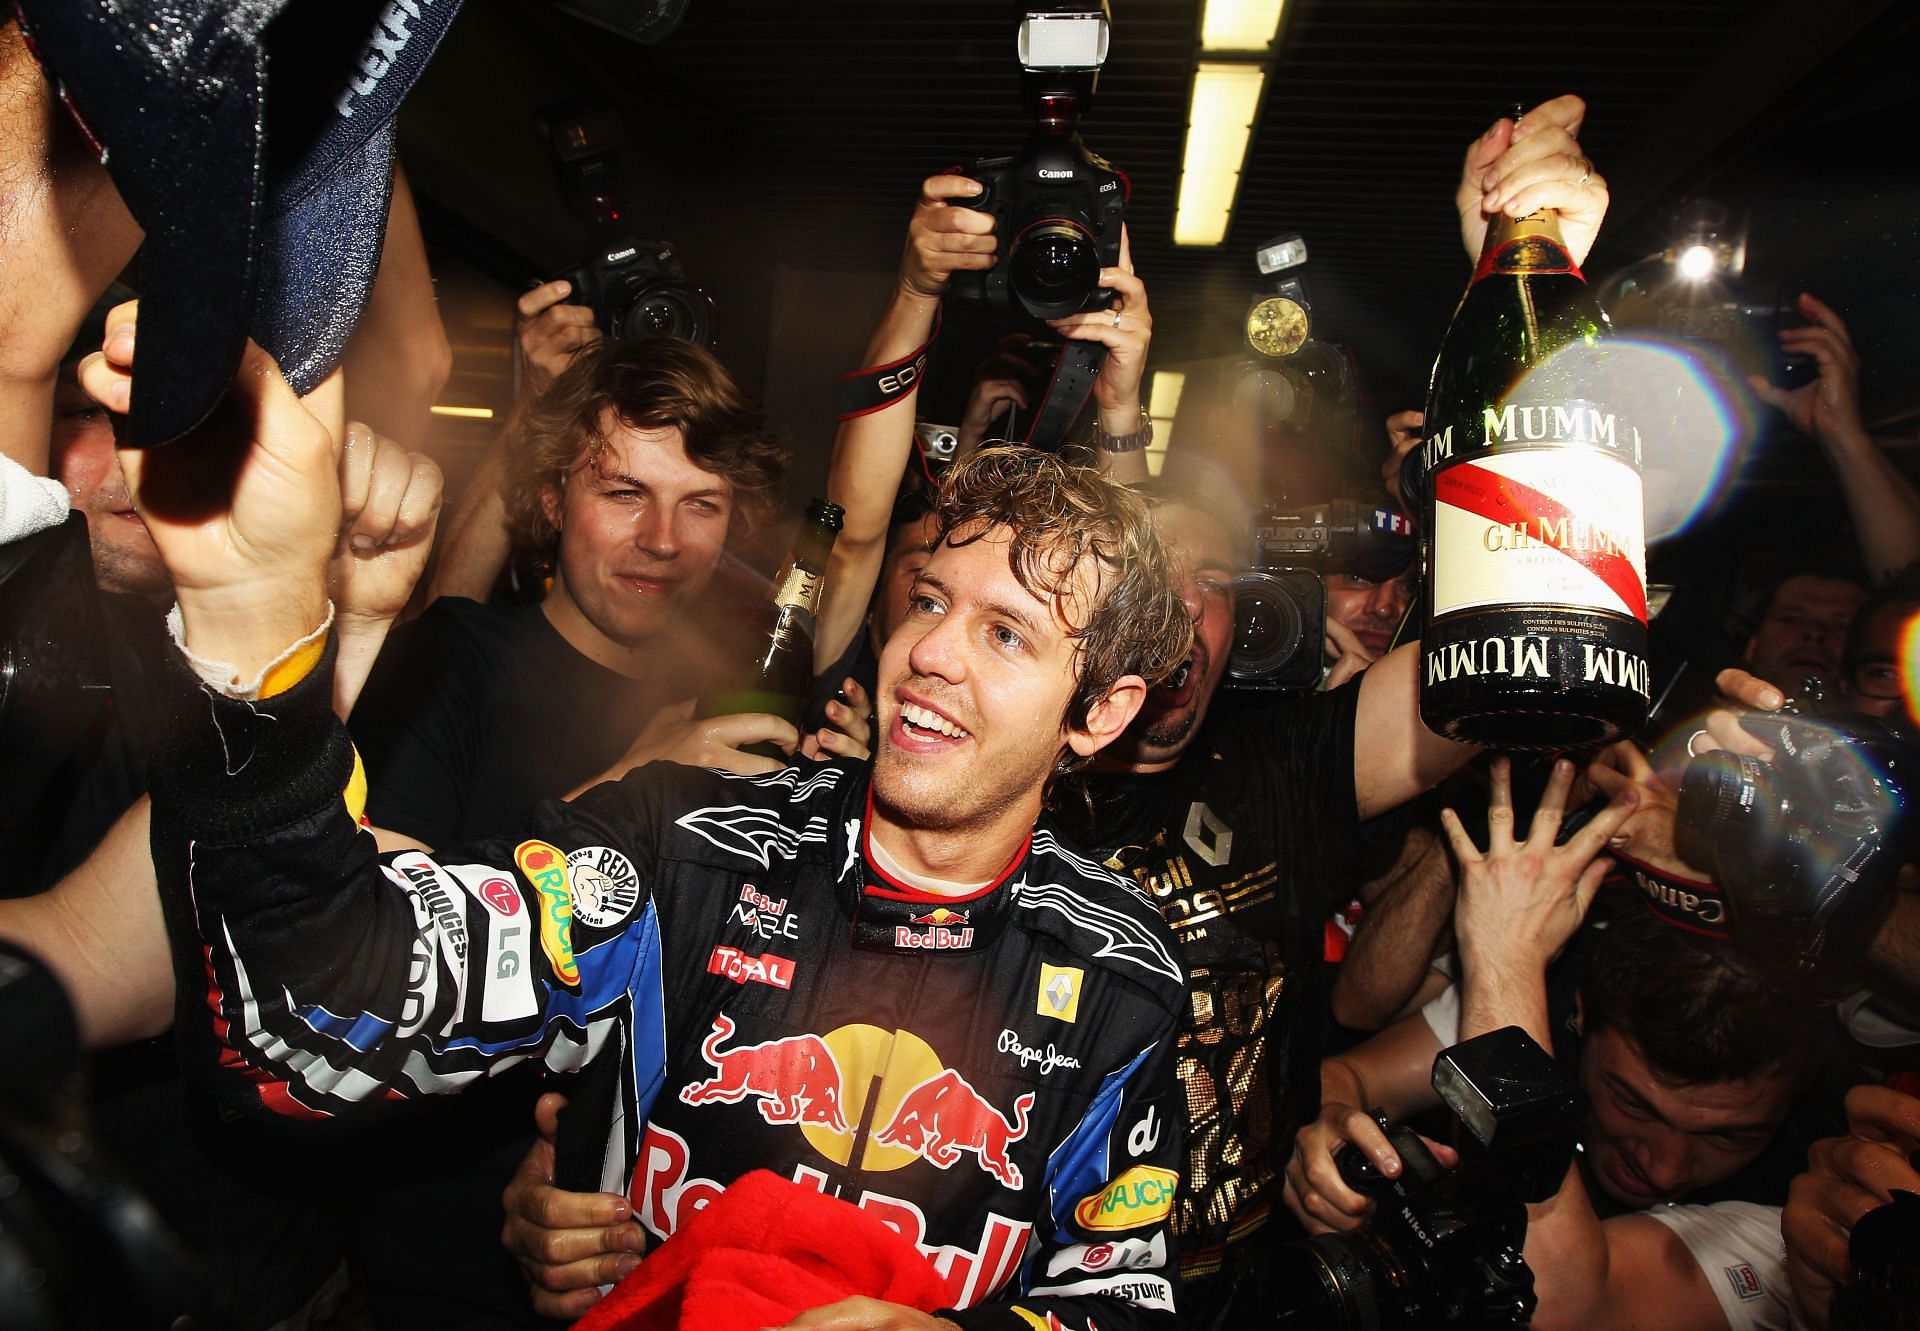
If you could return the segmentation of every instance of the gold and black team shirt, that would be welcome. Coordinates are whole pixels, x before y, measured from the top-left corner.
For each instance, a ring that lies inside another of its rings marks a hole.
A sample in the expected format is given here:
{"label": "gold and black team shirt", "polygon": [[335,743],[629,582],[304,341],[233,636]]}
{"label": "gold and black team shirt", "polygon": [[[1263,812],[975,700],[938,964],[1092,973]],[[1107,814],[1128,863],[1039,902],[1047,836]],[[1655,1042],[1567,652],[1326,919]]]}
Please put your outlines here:
{"label": "gold and black team shirt", "polygon": [[1149,777],[1098,773],[1089,779],[1094,826],[1075,835],[1146,891],[1171,926],[1190,979],[1190,1002],[1179,1036],[1178,1072],[1190,1114],[1189,1167],[1181,1182],[1175,1223],[1183,1279],[1197,1280],[1220,1272],[1226,1249],[1260,1228],[1278,1202],[1276,1176],[1297,1128],[1317,1111],[1320,1042],[1328,1019],[1318,977],[1325,920],[1349,892],[1359,836],[1352,759],[1357,682],[1327,695],[1261,699],[1223,691],[1175,768]]}

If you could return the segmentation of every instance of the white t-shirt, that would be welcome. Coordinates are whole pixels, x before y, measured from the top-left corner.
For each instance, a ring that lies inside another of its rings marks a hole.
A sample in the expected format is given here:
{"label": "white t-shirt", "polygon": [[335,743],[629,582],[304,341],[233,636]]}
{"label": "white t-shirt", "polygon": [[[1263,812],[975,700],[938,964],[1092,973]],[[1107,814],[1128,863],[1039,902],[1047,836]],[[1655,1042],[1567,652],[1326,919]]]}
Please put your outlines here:
{"label": "white t-shirt", "polygon": [[[1779,1207],[1730,1200],[1710,1205],[1664,1204],[1643,1212],[1673,1230],[1695,1259],[1713,1289],[1731,1331],[1785,1331],[1792,1325]],[[1423,1017],[1444,1048],[1458,1042],[1460,1006],[1458,986],[1450,986],[1421,1008]]]}
{"label": "white t-shirt", "polygon": [[1727,1200],[1710,1205],[1671,1204],[1654,1207],[1644,1213],[1670,1228],[1681,1239],[1704,1273],[1732,1331],[1786,1331],[1792,1324],[1780,1207]]}

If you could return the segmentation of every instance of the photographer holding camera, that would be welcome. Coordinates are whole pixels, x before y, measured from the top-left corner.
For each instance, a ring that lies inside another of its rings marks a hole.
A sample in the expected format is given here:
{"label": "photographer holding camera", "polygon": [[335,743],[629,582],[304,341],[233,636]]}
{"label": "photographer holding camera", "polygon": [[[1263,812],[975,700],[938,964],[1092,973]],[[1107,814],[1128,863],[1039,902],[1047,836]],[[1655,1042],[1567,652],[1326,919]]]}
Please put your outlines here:
{"label": "photographer holding camera", "polygon": [[1857,1086],[1847,1098],[1848,1135],[1816,1142],[1810,1155],[1807,1172],[1795,1179],[1783,1215],[1782,1230],[1797,1325],[1824,1331],[1829,1327],[1882,1331],[1911,1327],[1920,1316],[1920,1302],[1914,1298],[1914,1225],[1920,1203],[1920,1099],[1887,1086]]}
{"label": "photographer holding camera", "polygon": [[[1638,826],[1639,788],[1620,781],[1612,804],[1561,847],[1555,845],[1573,769],[1561,762],[1524,840],[1517,838],[1506,763],[1495,763],[1489,848],[1481,853],[1449,810],[1446,827],[1462,868],[1455,927],[1464,972],[1460,987],[1373,1040],[1322,1065],[1323,1105],[1319,1120],[1300,1134],[1288,1172],[1287,1203],[1316,1232],[1356,1228],[1372,1205],[1341,1181],[1333,1153],[1351,1141],[1390,1177],[1401,1165],[1365,1107],[1402,1119],[1434,1103],[1425,1071],[1441,1048],[1503,1025],[1520,1025],[1575,1070],[1588,1099],[1583,1158],[1554,1198],[1530,1209],[1525,1254],[1538,1286],[1537,1327],[1784,1327],[1787,1291],[1780,1259],[1778,1206],[1818,1127],[1819,1101],[1803,1094],[1819,1067],[1820,1015],[1809,1001],[1779,986],[1731,949],[1672,927],[1635,906],[1581,935],[1551,973],[1547,966],[1575,934],[1606,870],[1593,856],[1609,841],[1643,860],[1656,857],[1661,830]],[[1721,682],[1753,701],[1759,683],[1730,675]]]}

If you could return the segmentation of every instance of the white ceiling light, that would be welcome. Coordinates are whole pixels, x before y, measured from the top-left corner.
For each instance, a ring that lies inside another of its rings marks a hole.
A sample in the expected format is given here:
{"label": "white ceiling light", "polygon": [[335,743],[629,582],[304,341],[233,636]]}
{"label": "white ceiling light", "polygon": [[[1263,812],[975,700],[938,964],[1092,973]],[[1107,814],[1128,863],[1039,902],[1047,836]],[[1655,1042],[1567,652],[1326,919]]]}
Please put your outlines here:
{"label": "white ceiling light", "polygon": [[1285,0],[1206,0],[1201,21],[1201,49],[1207,52],[1263,52],[1275,39]]}
{"label": "white ceiling light", "polygon": [[1212,246],[1224,242],[1250,139],[1251,128],[1264,93],[1265,71],[1260,65],[1201,62],[1195,73],[1173,233],[1175,245]]}

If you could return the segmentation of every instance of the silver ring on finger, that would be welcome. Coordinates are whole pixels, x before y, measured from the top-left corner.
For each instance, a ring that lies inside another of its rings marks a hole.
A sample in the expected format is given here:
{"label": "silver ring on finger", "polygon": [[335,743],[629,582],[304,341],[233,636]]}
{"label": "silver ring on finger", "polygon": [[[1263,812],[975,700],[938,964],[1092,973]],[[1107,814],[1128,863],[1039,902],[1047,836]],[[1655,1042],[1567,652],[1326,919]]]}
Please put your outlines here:
{"label": "silver ring on finger", "polygon": [[1576,187],[1584,187],[1589,181],[1593,174],[1593,165],[1591,161],[1583,156],[1580,160],[1583,165],[1583,173],[1576,183]]}
{"label": "silver ring on finger", "polygon": [[1700,739],[1709,735],[1708,730],[1700,729],[1691,733],[1685,747],[1687,755],[1691,758],[1700,756],[1695,746]]}

